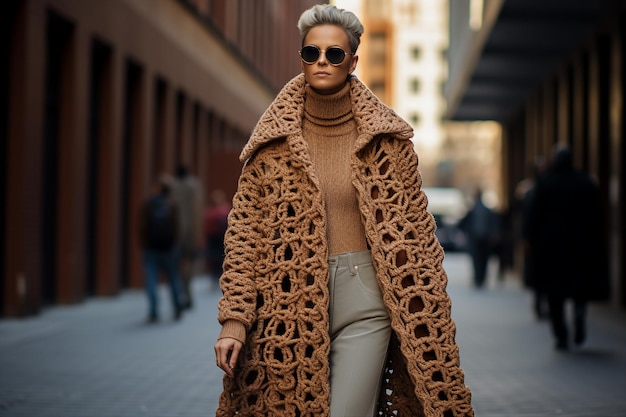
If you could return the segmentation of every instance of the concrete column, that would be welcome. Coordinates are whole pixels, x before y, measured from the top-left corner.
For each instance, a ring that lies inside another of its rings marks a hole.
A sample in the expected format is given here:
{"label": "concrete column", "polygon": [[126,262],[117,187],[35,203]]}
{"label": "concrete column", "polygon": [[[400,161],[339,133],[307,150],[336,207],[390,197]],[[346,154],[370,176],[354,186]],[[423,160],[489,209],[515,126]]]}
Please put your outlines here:
{"label": "concrete column", "polygon": [[555,118],[554,105],[555,96],[554,91],[554,80],[550,79],[543,85],[542,92],[542,123],[541,128],[542,132],[541,136],[539,152],[542,154],[549,156],[552,151],[552,145],[556,139],[554,135],[555,131],[554,127],[556,122]]}
{"label": "concrete column", "polygon": [[67,54],[62,64],[64,68],[62,77],[58,153],[58,206],[57,211],[56,296],[58,303],[72,303],[82,300],[85,295],[85,269],[86,247],[85,234],[86,218],[87,138],[89,77],[88,72],[90,67],[89,38],[87,33],[78,26],[70,37]]}
{"label": "concrete column", "polygon": [[159,106],[158,115],[159,119],[155,123],[157,131],[154,134],[159,137],[157,153],[157,170],[158,174],[167,173],[173,174],[175,163],[175,141],[176,135],[175,128],[176,96],[171,85],[164,79],[163,88],[163,96],[159,99],[158,108]]}
{"label": "concrete column", "polygon": [[96,269],[95,292],[99,295],[114,295],[120,290],[120,276],[121,260],[120,256],[121,192],[121,163],[122,125],[124,58],[118,49],[112,49],[111,62],[103,81],[103,85],[99,86],[102,96],[102,113],[100,118],[101,122],[98,134],[98,182],[99,186],[97,199],[98,205],[96,231]]}
{"label": "concrete column", "polygon": [[540,110],[540,103],[539,96],[536,92],[530,99],[526,107],[526,115],[525,156],[525,160],[527,163],[533,160],[538,155],[543,154],[539,146],[541,135],[541,133],[538,114]]}
{"label": "concrete column", "polygon": [[624,77],[626,60],[626,29],[623,29],[623,24],[626,20],[626,12],[616,19],[612,41],[610,77],[610,135],[609,154],[611,171],[609,181],[609,242],[611,263],[610,268],[613,299],[613,304],[617,307],[626,305],[626,285],[624,271],[626,263],[624,259],[625,248],[626,229],[624,216],[626,199],[624,192],[626,191],[624,165],[626,161],[624,117],[626,116],[626,111],[624,103],[626,88]]}
{"label": "concrete column", "polygon": [[197,132],[197,153],[195,162],[197,175],[201,182],[204,188],[203,190],[205,197],[206,195],[205,203],[208,202],[209,194],[209,184],[210,180],[209,175],[209,160],[210,146],[209,125],[208,112],[200,105],[199,110]]}
{"label": "concrete column", "polygon": [[589,139],[587,159],[588,172],[596,177],[598,176],[598,166],[597,161],[599,138],[598,139],[599,129],[599,60],[597,51],[593,50],[590,55],[589,68],[589,95],[588,99],[589,105],[589,121],[588,125],[589,129],[588,134]]}
{"label": "concrete column", "polygon": [[191,101],[187,92],[179,96],[182,97],[181,101],[177,104],[181,106],[181,109],[177,109],[180,119],[178,120],[179,128],[177,140],[178,151],[179,162],[187,166],[190,170],[193,168],[192,139],[193,110]]}
{"label": "concrete column", "polygon": [[[606,248],[608,252],[607,261],[612,262],[614,256],[623,257],[623,253],[619,254],[613,254],[614,244],[612,240],[615,232],[613,223],[612,204],[613,194],[612,173],[615,169],[612,154],[611,143],[612,129],[611,125],[612,113],[615,109],[611,109],[611,99],[615,86],[611,83],[615,82],[612,66],[619,56],[613,57],[615,39],[603,33],[595,40],[590,57],[590,87],[589,100],[590,104],[589,141],[589,173],[597,179],[599,185],[605,224]],[[613,293],[617,290],[613,287]]]}
{"label": "concrete column", "polygon": [[569,129],[569,103],[571,99],[569,88],[569,73],[567,68],[563,68],[558,74],[558,77],[556,81],[557,97],[555,98],[556,106],[556,111],[555,118],[557,134],[555,139],[558,143],[569,144],[571,143],[571,133]]}
{"label": "concrete column", "polygon": [[572,110],[572,147],[575,167],[584,170],[586,167],[585,161],[586,155],[587,120],[588,114],[587,94],[588,82],[586,61],[583,53],[574,60],[573,67],[573,75]]}
{"label": "concrete column", "polygon": [[619,153],[620,162],[618,164],[620,170],[619,191],[619,207],[618,212],[620,217],[619,226],[619,245],[616,249],[620,263],[619,267],[618,276],[621,277],[619,289],[621,294],[619,298],[620,306],[626,308],[626,257],[622,255],[626,252],[626,146],[626,124],[624,121],[626,118],[626,79],[624,78],[626,73],[626,12],[622,12],[619,18],[620,41],[621,49],[620,59],[621,66],[620,91],[621,115],[618,135]]}
{"label": "concrete column", "polygon": [[46,14],[42,3],[37,1],[23,1],[17,13],[14,36],[9,59],[10,75],[7,138],[7,166],[6,209],[5,227],[6,235],[3,312],[6,316],[18,316],[38,313],[41,307],[40,281],[41,277],[41,218],[42,180],[41,176],[44,114],[42,105],[44,94],[45,76],[44,71]]}
{"label": "concrete column", "polygon": [[129,110],[134,121],[132,125],[130,155],[131,162],[129,176],[130,183],[127,237],[129,254],[128,271],[128,282],[131,287],[137,288],[142,287],[144,282],[139,234],[140,210],[145,198],[149,195],[152,148],[152,119],[151,105],[153,97],[153,86],[152,77],[149,71],[142,69],[139,76],[138,82],[133,93],[132,108]]}

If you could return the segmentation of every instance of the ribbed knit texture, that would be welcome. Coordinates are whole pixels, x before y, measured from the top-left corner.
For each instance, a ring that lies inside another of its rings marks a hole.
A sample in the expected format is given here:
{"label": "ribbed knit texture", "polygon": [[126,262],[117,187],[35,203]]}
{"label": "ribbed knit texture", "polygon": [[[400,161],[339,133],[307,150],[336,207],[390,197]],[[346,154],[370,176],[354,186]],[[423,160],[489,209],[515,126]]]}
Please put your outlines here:
{"label": "ribbed knit texture", "polygon": [[367,249],[364,228],[358,206],[356,192],[351,179],[350,157],[353,151],[358,134],[356,124],[353,116],[348,83],[343,89],[333,95],[322,95],[307,87],[304,107],[303,136],[309,147],[310,154],[316,175],[320,182],[326,208],[329,255],[363,250]]}
{"label": "ribbed knit texture", "polygon": [[240,322],[236,320],[228,320],[223,324],[220,336],[217,338],[219,339],[227,337],[235,339],[245,344],[246,331],[244,325]]}

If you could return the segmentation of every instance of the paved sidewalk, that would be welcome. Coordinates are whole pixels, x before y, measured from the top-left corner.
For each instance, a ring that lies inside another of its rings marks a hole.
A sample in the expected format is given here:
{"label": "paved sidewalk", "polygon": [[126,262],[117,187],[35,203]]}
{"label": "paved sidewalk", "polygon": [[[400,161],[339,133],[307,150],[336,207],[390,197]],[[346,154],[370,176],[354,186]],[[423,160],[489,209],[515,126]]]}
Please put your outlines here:
{"label": "paved sidewalk", "polygon": [[537,321],[532,313],[530,294],[522,289],[518,281],[511,278],[502,284],[495,277],[495,265],[491,265],[489,287],[485,292],[470,289],[470,259],[456,254],[448,257],[446,268],[450,277],[449,292],[453,301],[453,317],[457,324],[457,338],[461,354],[461,364],[466,374],[466,381],[473,393],[473,402],[477,417],[626,417],[626,313],[611,311],[606,306],[590,305],[588,316],[588,341],[580,348],[572,348],[567,354],[554,350],[549,322]]}
{"label": "paved sidewalk", "polygon": [[[214,415],[221,386],[221,372],[215,367],[212,347],[218,332],[216,313],[217,292],[210,290],[208,278],[200,278],[195,281],[196,307],[177,323],[172,321],[165,287],[161,293],[162,322],[155,325],[144,324],[146,309],[145,294],[140,291],[130,291],[114,298],[96,298],[77,306],[51,308],[35,318],[0,320],[0,417],[206,417]],[[466,373],[466,381],[472,390],[477,417],[545,417],[549,416],[582,417],[626,417],[626,315],[595,306],[590,309],[588,343],[582,348],[559,354],[553,349],[548,323],[536,321],[531,313],[529,295],[513,280],[501,283],[491,276],[489,288],[483,291],[472,290],[469,284],[470,263],[465,255],[451,254],[446,257],[446,268],[450,277],[449,290],[453,300],[453,316],[457,323],[462,365]]]}

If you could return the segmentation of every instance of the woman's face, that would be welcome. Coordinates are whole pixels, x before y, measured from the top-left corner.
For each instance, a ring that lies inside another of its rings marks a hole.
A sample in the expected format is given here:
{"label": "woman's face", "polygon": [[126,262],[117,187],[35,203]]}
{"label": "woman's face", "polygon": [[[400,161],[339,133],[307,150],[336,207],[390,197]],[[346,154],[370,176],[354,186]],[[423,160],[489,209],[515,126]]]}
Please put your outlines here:
{"label": "woman's face", "polygon": [[[354,55],[350,55],[350,49],[348,36],[340,26],[326,24],[312,27],[305,38],[303,46],[316,46],[321,52],[316,61],[312,63],[308,63],[301,60],[301,67],[304,74],[306,82],[317,92],[321,94],[332,94],[340,90],[345,85],[348,76],[356,67],[358,56]],[[340,64],[336,65],[331,64],[327,58],[325,51],[332,47],[338,47],[346,52],[345,58]]]}

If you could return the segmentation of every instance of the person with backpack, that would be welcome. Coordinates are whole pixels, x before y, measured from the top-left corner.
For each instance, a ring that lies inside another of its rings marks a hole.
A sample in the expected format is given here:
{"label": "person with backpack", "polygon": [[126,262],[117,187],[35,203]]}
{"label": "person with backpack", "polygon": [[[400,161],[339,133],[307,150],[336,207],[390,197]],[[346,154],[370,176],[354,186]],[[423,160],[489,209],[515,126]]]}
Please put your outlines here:
{"label": "person with backpack", "polygon": [[148,323],[156,323],[159,319],[158,293],[159,275],[162,271],[168,280],[175,321],[179,320],[182,315],[184,300],[183,288],[178,269],[179,253],[177,242],[178,224],[178,208],[170,199],[171,186],[166,177],[162,177],[154,186],[154,190],[145,202],[142,208],[140,223],[141,228],[140,233],[143,252],[143,261],[146,287],[149,305]]}

